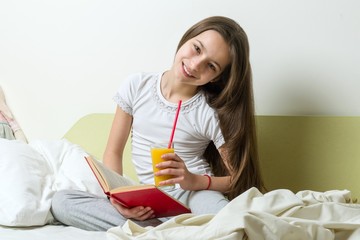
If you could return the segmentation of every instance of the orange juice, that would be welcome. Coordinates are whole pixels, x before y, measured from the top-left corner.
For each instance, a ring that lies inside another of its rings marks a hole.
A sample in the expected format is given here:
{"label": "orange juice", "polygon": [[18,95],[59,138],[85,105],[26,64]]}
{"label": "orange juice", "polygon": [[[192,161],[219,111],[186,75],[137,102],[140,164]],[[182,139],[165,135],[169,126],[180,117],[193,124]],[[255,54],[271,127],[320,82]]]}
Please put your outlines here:
{"label": "orange juice", "polygon": [[[174,153],[174,147],[172,146],[171,148],[167,148],[167,144],[155,144],[151,146],[151,153],[153,169],[154,173],[161,170],[155,167],[156,165],[157,164],[164,161],[165,160],[161,158],[162,155],[168,153]],[[156,176],[154,175],[155,186],[159,186],[159,183],[162,181],[172,178],[172,175],[168,175]]]}

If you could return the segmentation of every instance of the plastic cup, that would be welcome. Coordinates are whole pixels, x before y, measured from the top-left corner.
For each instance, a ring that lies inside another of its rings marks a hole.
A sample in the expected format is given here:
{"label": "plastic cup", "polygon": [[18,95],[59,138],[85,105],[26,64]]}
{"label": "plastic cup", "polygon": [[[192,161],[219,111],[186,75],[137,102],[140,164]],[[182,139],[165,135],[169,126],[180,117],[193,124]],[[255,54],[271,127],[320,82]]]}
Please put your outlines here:
{"label": "plastic cup", "polygon": [[[161,143],[157,144],[152,144],[151,147],[151,153],[153,169],[154,174],[154,178],[155,186],[159,186],[160,181],[164,181],[172,178],[174,176],[170,175],[167,175],[155,176],[155,173],[159,171],[161,169],[156,168],[156,165],[167,160],[165,160],[160,157],[164,154],[169,153],[174,153],[174,146],[173,142],[170,148],[168,148],[168,143]],[[175,186],[172,184],[168,185],[162,185],[161,188],[162,186],[166,187],[171,186]]]}

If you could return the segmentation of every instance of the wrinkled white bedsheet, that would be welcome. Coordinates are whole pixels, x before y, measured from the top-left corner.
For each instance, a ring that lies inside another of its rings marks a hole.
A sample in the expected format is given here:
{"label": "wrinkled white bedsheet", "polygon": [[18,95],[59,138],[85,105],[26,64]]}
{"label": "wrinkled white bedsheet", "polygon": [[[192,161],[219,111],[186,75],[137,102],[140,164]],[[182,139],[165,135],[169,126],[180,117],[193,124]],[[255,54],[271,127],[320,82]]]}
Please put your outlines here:
{"label": "wrinkled white bedsheet", "polygon": [[360,204],[345,204],[351,197],[349,191],[330,191],[326,192],[302,191],[295,194],[288,190],[275,190],[263,195],[256,188],[252,188],[229,203],[222,211],[215,215],[207,215],[195,216],[191,214],[178,216],[154,228],[143,228],[130,221],[121,228],[112,228],[108,232],[119,239],[144,239],[148,240],[155,239],[232,239],[236,240],[243,239],[252,239],[256,240],[267,239],[299,239],[303,240],[310,239],[324,240],[339,239],[360,239]]}

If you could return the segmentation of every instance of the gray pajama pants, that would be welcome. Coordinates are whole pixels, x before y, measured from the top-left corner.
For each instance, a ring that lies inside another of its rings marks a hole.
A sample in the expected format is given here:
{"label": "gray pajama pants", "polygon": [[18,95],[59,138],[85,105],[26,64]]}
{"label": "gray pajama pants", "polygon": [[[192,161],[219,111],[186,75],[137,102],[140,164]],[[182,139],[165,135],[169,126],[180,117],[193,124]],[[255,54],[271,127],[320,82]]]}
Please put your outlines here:
{"label": "gray pajama pants", "polygon": [[[128,220],[115,209],[107,198],[100,197],[86,192],[74,190],[64,190],[56,193],[53,197],[51,211],[56,220],[66,225],[77,227],[85,230],[100,231],[105,231],[112,227],[121,226]],[[168,190],[167,192],[190,208],[193,214],[215,214],[223,208],[229,201],[220,193],[215,191],[209,191],[205,190],[201,191],[187,191],[177,188],[178,189]],[[155,226],[163,221],[167,221],[166,217],[161,219],[151,219],[143,221],[133,221],[142,226]]]}

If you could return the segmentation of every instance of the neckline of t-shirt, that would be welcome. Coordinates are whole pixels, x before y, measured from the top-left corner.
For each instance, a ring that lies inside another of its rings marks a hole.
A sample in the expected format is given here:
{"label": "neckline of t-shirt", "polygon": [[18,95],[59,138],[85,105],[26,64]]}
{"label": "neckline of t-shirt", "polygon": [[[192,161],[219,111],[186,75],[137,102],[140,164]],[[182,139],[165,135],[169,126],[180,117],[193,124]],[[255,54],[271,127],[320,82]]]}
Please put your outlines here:
{"label": "neckline of t-shirt", "polygon": [[[167,100],[163,95],[161,91],[161,85],[160,87],[161,82],[161,78],[163,74],[164,73],[159,73],[157,78],[156,87],[156,92],[160,100],[166,105],[170,107],[177,107],[178,105],[178,103],[174,103]],[[191,105],[201,97],[201,93],[199,90],[199,92],[189,99],[185,101],[182,101],[182,107],[190,106]]]}

